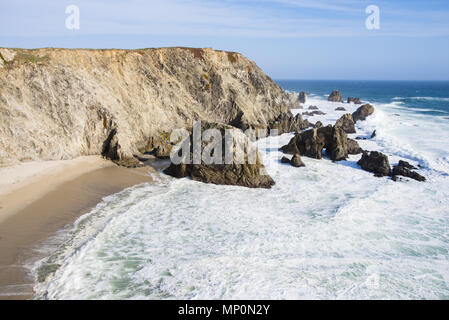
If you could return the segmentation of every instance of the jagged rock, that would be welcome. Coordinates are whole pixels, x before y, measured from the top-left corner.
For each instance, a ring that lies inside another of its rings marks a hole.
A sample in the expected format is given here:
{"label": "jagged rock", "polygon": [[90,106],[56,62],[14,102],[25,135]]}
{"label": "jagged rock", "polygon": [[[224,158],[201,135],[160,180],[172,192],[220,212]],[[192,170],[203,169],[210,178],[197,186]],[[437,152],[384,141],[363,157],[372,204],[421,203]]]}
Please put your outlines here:
{"label": "jagged rock", "polygon": [[328,100],[329,101],[335,102],[339,102],[343,103],[344,102],[342,96],[340,92],[336,90],[335,90],[329,95]]}
{"label": "jagged rock", "polygon": [[292,166],[297,167],[305,167],[305,165],[302,160],[299,154],[297,154],[299,153],[295,154],[292,158],[290,162]]}
{"label": "jagged rock", "polygon": [[356,140],[355,140],[348,138],[347,142],[348,154],[354,155],[359,154],[363,152],[363,150],[359,145]]}
{"label": "jagged rock", "polygon": [[106,158],[111,160],[118,165],[131,168],[143,166],[143,163],[136,158],[132,155],[131,156],[126,153],[124,153],[118,139],[117,129],[112,129],[107,138],[104,142],[102,148],[102,156]]}
{"label": "jagged rock", "polygon": [[289,99],[288,103],[289,105],[289,109],[302,109],[302,104],[301,106],[302,101],[301,100],[301,96],[299,95],[295,92],[291,92],[290,94],[289,92]]}
{"label": "jagged rock", "polygon": [[307,98],[307,94],[303,91],[301,91],[298,96],[298,100],[302,103],[305,103]]}
{"label": "jagged rock", "polygon": [[362,169],[366,171],[373,172],[377,177],[386,176],[390,176],[391,168],[387,156],[379,152],[375,151],[368,152],[364,151],[361,158],[357,163]]}
{"label": "jagged rock", "polygon": [[362,104],[361,100],[359,99],[361,98],[349,97],[347,99],[347,103],[351,103],[351,102],[355,104]]}
{"label": "jagged rock", "polygon": [[418,169],[407,162],[400,160],[398,164],[399,165],[394,166],[392,172],[391,171],[392,178],[395,182],[396,180],[396,176],[401,176],[408,177],[415,180],[423,182],[424,181],[426,181],[425,177],[424,177],[416,172],[411,170],[412,169]]}
{"label": "jagged rock", "polygon": [[287,163],[290,163],[291,161],[291,160],[284,156],[281,158],[281,163],[285,163],[283,164]]}
{"label": "jagged rock", "polygon": [[319,110],[315,110],[317,111],[308,112],[308,111],[302,113],[302,115],[312,116],[317,115],[323,115],[327,114]]}
{"label": "jagged rock", "polygon": [[343,107],[339,107],[335,108],[335,111],[345,111],[347,110]]}
{"label": "jagged rock", "polygon": [[[225,137],[226,131],[232,132],[234,139],[233,156],[231,164],[226,164],[225,153],[226,155],[225,139],[222,139],[218,147],[221,147],[221,153],[220,157],[222,164],[205,164],[204,159],[205,148],[215,141],[201,141],[201,150],[203,150],[203,155],[199,164],[185,163],[176,164],[172,162],[168,168],[163,172],[173,177],[180,178],[190,176],[193,180],[222,185],[234,185],[255,188],[271,188],[275,183],[273,179],[265,172],[265,168],[262,162],[259,154],[257,148],[253,147],[252,151],[258,155],[256,161],[251,163],[245,146],[248,140],[242,131],[227,125],[215,123],[209,123],[201,122],[201,128],[202,132],[208,129],[216,129],[220,131],[221,137]],[[190,156],[193,160],[193,134],[190,134]],[[239,163],[237,156],[239,153],[245,155],[243,163]],[[214,149],[208,153],[213,155],[217,150]]]}
{"label": "jagged rock", "polygon": [[312,106],[312,105],[308,107],[308,110],[318,110],[320,109],[316,106]]}
{"label": "jagged rock", "polygon": [[339,161],[347,158],[348,152],[347,137],[345,132],[339,127],[333,127],[329,125],[325,127],[311,129],[297,134],[292,138],[288,144],[280,148],[281,151],[287,154],[294,154],[298,153],[302,155],[317,159],[321,159],[323,150],[325,147],[327,153],[333,161]]}
{"label": "jagged rock", "polygon": [[335,126],[340,127],[347,133],[356,133],[355,126],[351,113],[350,115],[349,113],[344,115],[336,122]]}
{"label": "jagged rock", "polygon": [[269,128],[278,130],[278,134],[288,133],[293,132],[298,132],[311,126],[308,120],[304,120],[300,114],[294,116],[290,113],[284,113],[278,116],[274,121],[269,124]]}
{"label": "jagged rock", "polygon": [[354,123],[360,120],[364,121],[366,118],[374,112],[374,108],[373,106],[369,104],[366,104],[359,107],[352,115]]}
{"label": "jagged rock", "polygon": [[376,138],[376,131],[375,129],[372,133],[370,138],[373,139],[375,136]]}
{"label": "jagged rock", "polygon": [[314,128],[319,128],[323,127],[323,125],[321,121],[317,121],[314,126]]}

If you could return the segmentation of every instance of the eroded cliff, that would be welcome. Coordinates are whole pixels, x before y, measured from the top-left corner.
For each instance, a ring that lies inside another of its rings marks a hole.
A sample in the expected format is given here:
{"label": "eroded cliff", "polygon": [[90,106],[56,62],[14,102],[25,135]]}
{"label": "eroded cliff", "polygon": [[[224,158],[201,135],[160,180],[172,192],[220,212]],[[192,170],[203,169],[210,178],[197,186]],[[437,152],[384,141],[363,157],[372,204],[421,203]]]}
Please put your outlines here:
{"label": "eroded cliff", "polygon": [[133,155],[151,150],[158,146],[172,129],[191,127],[194,120],[204,120],[234,125],[243,129],[248,127],[265,128],[281,114],[289,113],[289,106],[300,104],[296,96],[285,92],[274,82],[252,61],[237,53],[209,49],[169,48],[131,50],[45,49],[27,50],[2,48],[0,52],[0,165],[10,165],[21,161],[38,160],[68,159],[83,155],[103,154],[114,160],[133,159]]}

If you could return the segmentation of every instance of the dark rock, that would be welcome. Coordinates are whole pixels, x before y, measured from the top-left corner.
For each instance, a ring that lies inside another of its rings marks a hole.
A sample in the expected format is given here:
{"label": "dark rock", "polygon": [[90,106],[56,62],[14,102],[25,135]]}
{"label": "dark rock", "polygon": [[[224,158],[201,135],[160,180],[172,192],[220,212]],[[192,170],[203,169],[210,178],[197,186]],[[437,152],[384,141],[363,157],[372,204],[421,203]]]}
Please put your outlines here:
{"label": "dark rock", "polygon": [[376,137],[376,130],[374,130],[371,135],[371,139],[374,139],[372,138]]}
{"label": "dark rock", "polygon": [[352,115],[354,123],[360,120],[364,120],[375,111],[373,106],[369,104],[366,104],[359,107]]}
{"label": "dark rock", "polygon": [[298,153],[302,155],[317,159],[322,159],[322,150],[326,148],[326,152],[333,161],[339,161],[347,158],[348,152],[347,135],[340,127],[333,127],[329,125],[325,127],[311,129],[295,135],[288,144],[280,148],[281,151],[287,154],[294,154]]}
{"label": "dark rock", "polygon": [[386,176],[390,175],[391,169],[387,156],[381,153],[376,151],[368,152],[364,151],[361,158],[357,163],[363,170],[375,173],[375,176],[381,177],[382,176]]}
{"label": "dark rock", "polygon": [[355,155],[355,154],[359,154],[363,152],[363,150],[359,145],[356,140],[350,139],[348,138],[347,142],[348,150],[348,154]]}
{"label": "dark rock", "polygon": [[359,140],[367,140],[367,138],[366,137],[362,137],[358,136],[354,139]]}
{"label": "dark rock", "polygon": [[416,172],[411,170],[412,169],[418,169],[407,162],[400,160],[398,164],[399,165],[394,166],[392,172],[392,176],[394,177],[399,175],[402,176],[410,178],[421,182],[426,181],[425,177],[424,177]]}
{"label": "dark rock", "polygon": [[305,103],[307,98],[307,94],[303,91],[301,91],[298,96],[298,100],[302,103]]}
{"label": "dark rock", "polygon": [[327,114],[319,110],[314,111],[309,112],[307,111],[302,113],[302,115],[312,116],[317,115],[323,115]]}
{"label": "dark rock", "polygon": [[343,107],[339,107],[335,108],[335,111],[345,111],[347,110]]}
{"label": "dark rock", "polygon": [[291,161],[291,160],[284,156],[281,158],[281,163],[290,163]]}
{"label": "dark rock", "polygon": [[342,96],[340,92],[336,90],[335,90],[329,95],[328,100],[329,101],[335,102],[339,102],[343,103],[344,102]]}
{"label": "dark rock", "polygon": [[314,128],[319,128],[323,127],[323,125],[321,121],[317,121],[314,126]]}
{"label": "dark rock", "polygon": [[361,98],[349,97],[347,99],[347,103],[351,103],[351,102],[355,104],[362,104],[361,100],[359,99]]}
{"label": "dark rock", "polygon": [[299,154],[295,154],[292,158],[290,163],[291,163],[292,166],[297,167],[305,167],[305,164],[303,163],[301,158]]}
{"label": "dark rock", "polygon": [[320,109],[316,106],[312,106],[312,105],[308,107],[308,110],[318,110]]}
{"label": "dark rock", "polygon": [[[265,167],[258,156],[254,164],[249,163],[247,156],[243,164],[235,162],[235,156],[236,152],[241,152],[245,154],[243,149],[247,138],[240,130],[227,125],[215,123],[208,123],[202,122],[202,131],[212,128],[220,131],[222,137],[225,137],[225,130],[232,130],[234,139],[238,141],[234,146],[234,160],[232,164],[225,164],[225,139],[222,139],[221,147],[222,147],[222,164],[205,164],[203,158],[200,164],[184,164],[186,163],[175,164],[172,162],[168,168],[163,172],[173,177],[180,178],[190,176],[193,180],[222,185],[235,185],[253,188],[271,188],[275,183],[271,177],[267,174],[263,174]],[[193,135],[190,133],[190,155],[192,159],[193,143]],[[201,141],[201,148],[204,152],[205,148],[210,142]]]}
{"label": "dark rock", "polygon": [[351,113],[350,115],[349,113],[344,115],[338,120],[337,121],[335,125],[336,127],[340,127],[347,133],[356,133],[355,126]]}
{"label": "dark rock", "polygon": [[279,134],[287,133],[292,132],[298,132],[311,126],[308,120],[304,120],[300,114],[294,116],[290,113],[283,113],[278,116],[275,120],[269,123],[269,129],[277,129]]}

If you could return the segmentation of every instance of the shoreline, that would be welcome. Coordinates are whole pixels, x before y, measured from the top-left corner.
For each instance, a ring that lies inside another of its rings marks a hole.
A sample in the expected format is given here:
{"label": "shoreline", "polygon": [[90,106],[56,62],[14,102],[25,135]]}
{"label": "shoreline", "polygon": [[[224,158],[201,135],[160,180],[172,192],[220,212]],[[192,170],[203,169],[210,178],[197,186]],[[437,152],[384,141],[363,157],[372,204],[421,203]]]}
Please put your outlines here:
{"label": "shoreline", "polygon": [[68,225],[73,224],[76,219],[94,207],[105,197],[141,183],[154,182],[149,173],[157,173],[152,167],[146,166],[142,168],[130,169],[120,167],[98,156],[88,156],[71,160],[49,161],[26,163],[10,167],[0,168],[2,179],[0,183],[0,300],[7,299],[29,299],[33,297],[34,278],[30,272],[30,264],[42,257],[43,253],[38,251],[43,242]]}

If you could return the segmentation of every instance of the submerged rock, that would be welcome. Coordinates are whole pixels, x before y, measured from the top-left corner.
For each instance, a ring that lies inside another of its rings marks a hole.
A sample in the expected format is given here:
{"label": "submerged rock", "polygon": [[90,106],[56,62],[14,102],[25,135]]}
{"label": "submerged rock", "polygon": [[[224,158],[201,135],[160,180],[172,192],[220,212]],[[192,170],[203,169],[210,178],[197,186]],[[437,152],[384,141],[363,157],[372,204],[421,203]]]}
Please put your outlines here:
{"label": "submerged rock", "polygon": [[[217,144],[218,149],[208,150],[208,156],[213,157],[217,156],[221,164],[216,164],[215,162],[205,163],[204,156],[204,151],[212,145],[215,141],[201,142],[201,150],[203,150],[203,155],[199,164],[185,163],[176,164],[172,162],[168,168],[164,170],[164,173],[177,178],[181,178],[189,176],[194,180],[209,183],[224,185],[234,185],[255,188],[271,188],[275,183],[273,179],[267,174],[259,153],[257,149],[249,144],[246,136],[240,130],[227,125],[215,123],[203,123],[201,129],[203,132],[207,129],[217,129],[221,133],[221,137],[225,137],[227,129],[228,135],[231,131],[234,140],[232,160],[230,164],[226,164],[226,148],[224,139]],[[190,159],[193,159],[193,133],[184,142],[190,142]],[[253,164],[249,161],[248,148],[252,148],[252,150],[257,156]],[[239,162],[237,158],[238,153],[244,155],[243,161]],[[221,147],[221,154],[214,152],[219,152]]]}
{"label": "submerged rock", "polygon": [[357,163],[362,169],[366,171],[373,172],[377,177],[386,176],[390,176],[391,168],[387,156],[379,152],[375,151],[368,152],[364,151],[361,158]]}
{"label": "submerged rock", "polygon": [[361,98],[349,97],[347,99],[347,103],[351,103],[351,102],[355,104],[362,104],[361,100],[359,99]]}
{"label": "submerged rock", "polygon": [[339,107],[335,108],[335,111],[345,111],[347,110],[343,107]]}
{"label": "submerged rock", "polygon": [[339,102],[343,103],[344,102],[341,94],[338,90],[335,90],[329,95],[328,100],[328,101],[335,102]]}
{"label": "submerged rock", "polygon": [[295,154],[292,158],[290,162],[292,166],[297,167],[305,167],[305,165],[302,160],[300,156],[300,154],[296,153],[298,154]]}
{"label": "submerged rock", "polygon": [[347,133],[356,133],[355,126],[351,113],[350,115],[349,113],[344,115],[338,120],[337,121],[335,125],[336,127],[340,127]]}
{"label": "submerged rock", "polygon": [[320,109],[316,106],[311,105],[311,106],[308,107],[308,110],[318,110]]}
{"label": "submerged rock", "polygon": [[354,123],[360,120],[364,121],[366,118],[374,112],[374,108],[373,106],[369,104],[366,104],[359,107],[352,115]]}

